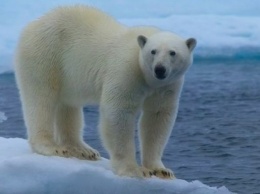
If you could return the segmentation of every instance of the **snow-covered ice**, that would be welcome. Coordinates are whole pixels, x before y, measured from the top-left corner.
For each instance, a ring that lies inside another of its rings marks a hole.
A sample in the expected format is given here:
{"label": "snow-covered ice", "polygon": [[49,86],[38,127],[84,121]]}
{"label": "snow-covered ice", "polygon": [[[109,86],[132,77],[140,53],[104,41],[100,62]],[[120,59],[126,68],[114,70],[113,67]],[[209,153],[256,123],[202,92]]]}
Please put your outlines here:
{"label": "snow-covered ice", "polygon": [[219,188],[214,187],[210,187],[197,180],[190,182],[181,179],[169,180],[162,180],[158,178],[144,179],[143,180],[132,178],[120,177],[114,174],[113,173],[110,168],[109,160],[103,158],[99,161],[84,161],[73,158],[49,157],[32,153],[26,140],[18,138],[12,138],[8,139],[0,137],[0,194],[28,194],[32,193],[43,194],[82,194],[98,194],[102,193],[107,194],[129,194],[150,194],[157,193],[170,194],[228,194],[232,193],[224,186]]}
{"label": "snow-covered ice", "polygon": [[[153,25],[163,29],[172,31],[177,33],[184,37],[195,37],[198,41],[198,46],[195,51],[195,56],[202,58],[210,58],[223,57],[228,58],[233,57],[259,57],[260,50],[260,0],[231,0],[227,1],[223,0],[195,0],[191,1],[187,0],[178,1],[174,0],[167,0],[159,2],[154,0],[125,1],[121,0],[110,0],[112,1],[102,0],[97,1],[91,0],[78,0],[77,3],[91,5],[103,10],[113,16],[124,24],[131,26],[136,25]],[[29,22],[37,18],[48,11],[58,6],[75,4],[74,0],[58,0],[54,1],[48,0],[42,1],[26,0],[22,1],[12,0],[0,1],[0,73],[12,70],[12,61],[15,48],[20,33],[23,27]]]}

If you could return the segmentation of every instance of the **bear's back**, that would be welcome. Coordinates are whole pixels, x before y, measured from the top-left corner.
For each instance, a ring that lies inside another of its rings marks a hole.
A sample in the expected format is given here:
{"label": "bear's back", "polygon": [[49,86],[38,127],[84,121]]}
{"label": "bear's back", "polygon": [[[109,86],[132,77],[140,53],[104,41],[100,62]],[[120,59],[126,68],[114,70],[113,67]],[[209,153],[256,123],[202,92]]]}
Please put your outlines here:
{"label": "bear's back", "polygon": [[33,66],[41,64],[41,66],[53,66],[53,63],[60,64],[64,53],[77,53],[83,57],[86,56],[91,55],[101,48],[108,43],[116,39],[115,37],[127,28],[120,24],[113,18],[99,10],[98,9],[86,6],[76,5],[78,6],[65,6],[54,9],[43,16],[27,25],[21,35],[16,54],[16,64],[17,68],[25,65],[29,68]]}
{"label": "bear's back", "polygon": [[77,5],[77,6],[60,7],[56,9],[53,10],[41,18],[44,20],[57,22],[56,23],[57,28],[58,27],[70,29],[74,29],[75,30],[79,28],[83,28],[86,30],[95,30],[99,31],[98,27],[99,28],[103,28],[107,31],[112,28],[112,29],[116,28],[120,28],[121,26],[116,20],[107,14],[93,7]]}
{"label": "bear's back", "polygon": [[38,29],[39,32],[44,31],[46,32],[44,34],[52,33],[52,38],[54,34],[55,35],[59,35],[59,40],[65,39],[69,39],[71,37],[75,37],[84,35],[91,36],[95,35],[99,37],[104,33],[104,36],[108,37],[109,36],[113,36],[117,30],[124,29],[124,26],[118,23],[115,19],[103,12],[95,8],[81,5],[76,6],[65,6],[57,8],[51,11],[37,20],[28,25],[26,30],[30,30],[30,24],[33,29]]}
{"label": "bear's back", "polygon": [[[32,39],[29,46],[33,46],[35,48],[39,47],[39,42],[49,44],[66,44],[70,41],[75,42],[84,40],[84,38],[100,40],[104,37],[104,40],[110,37],[112,37],[121,32],[125,27],[117,22],[115,19],[99,10],[95,8],[81,5],[75,6],[65,6],[54,9],[38,19],[30,23],[24,30],[21,36],[21,41],[25,40],[26,43],[28,39]],[[77,39],[80,37],[81,40]]]}

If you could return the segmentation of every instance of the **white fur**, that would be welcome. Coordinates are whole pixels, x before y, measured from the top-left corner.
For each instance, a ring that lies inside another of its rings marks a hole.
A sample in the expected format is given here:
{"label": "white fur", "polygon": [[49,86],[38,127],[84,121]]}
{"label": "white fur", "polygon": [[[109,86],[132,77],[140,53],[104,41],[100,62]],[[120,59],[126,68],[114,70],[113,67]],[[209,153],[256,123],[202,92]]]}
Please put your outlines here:
{"label": "white fur", "polygon": [[[21,36],[17,51],[15,71],[18,87],[20,91],[24,117],[31,146],[35,152],[46,155],[56,155],[95,160],[99,158],[98,152],[85,143],[82,138],[83,118],[82,107],[87,104],[100,104],[100,132],[104,145],[109,153],[114,171],[120,175],[143,177],[147,170],[165,169],[161,159],[165,145],[168,139],[176,117],[178,106],[179,98],[184,78],[184,73],[192,62],[192,51],[196,44],[194,38],[187,41],[169,32],[162,32],[158,29],[150,27],[140,27],[128,28],[118,23],[111,17],[93,8],[82,6],[75,6],[56,9],[27,26]],[[137,165],[135,157],[134,134],[135,119],[139,110],[143,111],[140,122],[140,139],[142,151],[142,168]],[[154,75],[154,69],[157,63],[164,64],[168,76],[163,80],[158,80]],[[169,56],[169,50],[176,50],[176,57]],[[151,49],[157,49],[157,55],[151,56]]]}

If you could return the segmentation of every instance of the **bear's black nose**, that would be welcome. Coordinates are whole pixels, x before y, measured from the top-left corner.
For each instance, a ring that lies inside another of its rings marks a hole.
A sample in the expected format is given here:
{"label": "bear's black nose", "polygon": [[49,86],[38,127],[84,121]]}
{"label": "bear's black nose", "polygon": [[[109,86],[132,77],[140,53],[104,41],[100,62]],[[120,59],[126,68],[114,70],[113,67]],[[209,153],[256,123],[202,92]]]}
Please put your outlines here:
{"label": "bear's black nose", "polygon": [[162,65],[157,65],[154,70],[156,78],[160,79],[161,80],[166,78],[166,68]]}

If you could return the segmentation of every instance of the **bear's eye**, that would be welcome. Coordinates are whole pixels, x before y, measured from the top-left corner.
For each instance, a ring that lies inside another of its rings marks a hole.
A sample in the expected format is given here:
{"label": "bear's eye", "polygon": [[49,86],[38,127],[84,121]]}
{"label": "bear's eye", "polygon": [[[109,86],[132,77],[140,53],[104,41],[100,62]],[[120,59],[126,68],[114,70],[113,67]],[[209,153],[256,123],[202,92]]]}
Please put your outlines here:
{"label": "bear's eye", "polygon": [[176,54],[176,52],[175,51],[171,51],[169,52],[171,56],[175,56]]}
{"label": "bear's eye", "polygon": [[151,54],[154,55],[156,54],[156,50],[151,50]]}

